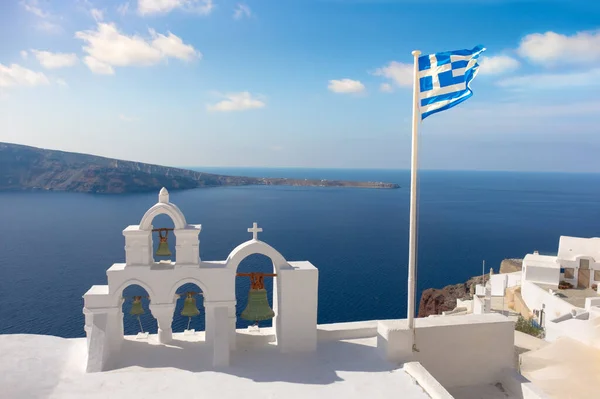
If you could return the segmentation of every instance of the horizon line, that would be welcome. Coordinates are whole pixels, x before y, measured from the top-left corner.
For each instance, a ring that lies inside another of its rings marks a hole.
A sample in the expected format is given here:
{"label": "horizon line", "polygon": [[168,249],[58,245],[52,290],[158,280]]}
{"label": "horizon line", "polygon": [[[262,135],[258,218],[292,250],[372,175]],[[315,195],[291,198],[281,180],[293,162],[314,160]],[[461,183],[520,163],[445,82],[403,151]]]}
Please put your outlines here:
{"label": "horizon line", "polygon": [[[280,169],[311,170],[353,170],[358,171],[362,170],[383,171],[411,172],[409,168],[393,168],[371,167],[363,167],[359,168],[355,167],[314,167],[292,166],[208,166],[171,166],[175,168],[188,169],[201,172],[200,168],[225,169],[271,169],[275,170]],[[593,171],[589,172],[581,171],[564,171],[552,170],[548,171],[532,170],[513,170],[491,169],[448,169],[426,168],[422,168],[418,171],[431,172],[480,172],[484,173],[489,172],[514,173],[529,173],[552,174],[600,174],[600,171]]]}

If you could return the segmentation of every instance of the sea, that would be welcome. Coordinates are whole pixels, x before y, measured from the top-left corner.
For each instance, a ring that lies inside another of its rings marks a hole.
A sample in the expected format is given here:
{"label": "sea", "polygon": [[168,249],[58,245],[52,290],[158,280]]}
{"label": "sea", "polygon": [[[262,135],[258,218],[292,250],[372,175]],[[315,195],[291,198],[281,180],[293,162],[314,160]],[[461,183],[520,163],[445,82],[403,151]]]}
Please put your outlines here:
{"label": "sea", "polygon": [[[406,317],[410,173],[403,170],[217,168],[193,168],[214,173],[251,176],[398,182],[400,189],[379,189],[261,186],[208,188],[171,192],[170,200],[177,204],[191,224],[201,224],[200,251],[202,260],[224,260],[237,245],[251,238],[247,230],[256,221],[264,230],[258,238],[272,245],[289,261],[308,260],[319,269],[318,323],[326,323]],[[548,254],[556,253],[560,235],[594,237],[600,235],[600,174],[582,174],[449,171],[421,171],[419,175],[417,302],[423,290],[462,282],[481,273],[484,260],[486,274],[492,267],[496,273],[503,258],[520,258],[535,250]],[[0,334],[48,334],[67,338],[84,336],[83,295],[92,285],[106,284],[106,270],[114,263],[124,262],[124,228],[139,222],[147,209],[157,202],[157,193],[106,195],[56,192],[3,192],[0,196]],[[157,326],[148,308],[147,294],[140,286],[130,286],[124,290],[124,326],[126,334],[136,334],[140,328],[155,333]],[[189,320],[196,331],[205,329],[202,296],[196,296],[200,315],[191,319],[181,316],[183,298],[178,300],[173,320],[173,331],[184,331]],[[238,270],[272,272],[271,260],[261,255],[251,255],[242,262]],[[248,278],[238,277],[236,283],[238,315],[245,308],[249,286]],[[142,295],[145,312],[139,319],[129,313],[133,295]],[[153,223],[155,227],[173,227],[172,220],[161,214]],[[178,292],[200,292],[197,286],[186,284]],[[267,278],[267,290],[272,301],[272,280]],[[243,328],[249,324],[239,318],[238,327]]]}

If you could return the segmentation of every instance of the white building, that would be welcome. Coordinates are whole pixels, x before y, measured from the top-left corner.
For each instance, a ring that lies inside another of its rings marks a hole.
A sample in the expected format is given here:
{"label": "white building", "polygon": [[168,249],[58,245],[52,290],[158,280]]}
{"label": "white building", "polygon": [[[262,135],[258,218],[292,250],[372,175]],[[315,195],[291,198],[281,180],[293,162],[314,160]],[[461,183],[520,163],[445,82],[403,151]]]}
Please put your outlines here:
{"label": "white building", "polygon": [[575,237],[561,236],[560,239],[557,260],[561,269],[561,278],[579,288],[589,288],[600,283],[600,238],[579,238]]}
{"label": "white building", "polygon": [[561,236],[557,256],[540,255],[536,250],[533,254],[526,254],[523,263],[523,276],[524,280],[536,283],[549,284],[558,286],[560,281],[565,281],[578,288],[591,288],[600,282],[600,238],[585,238]]}
{"label": "white building", "polygon": [[520,371],[538,387],[557,398],[594,398],[598,396],[597,388],[600,382],[600,296],[597,290],[599,280],[600,238],[589,239],[563,236],[560,240],[557,256],[541,255],[536,251],[524,257],[522,271],[502,274],[491,274],[484,285],[478,285],[472,300],[458,300],[456,309],[443,314],[449,316],[473,313],[503,312],[520,313],[526,317],[533,317],[543,328],[543,340],[520,332],[515,332],[515,345],[520,352],[525,351],[519,358]]}
{"label": "white building", "polygon": [[522,270],[523,280],[535,283],[549,284],[554,285],[557,287],[560,280],[561,268],[556,256],[552,256],[540,255],[537,250],[532,254],[528,254],[524,257]]}
{"label": "white building", "polygon": [[598,296],[597,291],[600,280],[600,238],[584,238],[560,236],[558,252],[556,256],[540,255],[537,251],[526,255],[523,261],[521,292],[523,302],[543,327],[552,328],[548,323],[565,315],[578,314],[586,311],[585,305],[586,297],[595,300]]}

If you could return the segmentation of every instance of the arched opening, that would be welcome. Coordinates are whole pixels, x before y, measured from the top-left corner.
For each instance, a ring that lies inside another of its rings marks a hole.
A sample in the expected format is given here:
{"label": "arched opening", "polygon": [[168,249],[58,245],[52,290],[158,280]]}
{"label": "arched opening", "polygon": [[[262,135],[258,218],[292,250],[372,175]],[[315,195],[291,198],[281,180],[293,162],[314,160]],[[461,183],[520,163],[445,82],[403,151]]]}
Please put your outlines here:
{"label": "arched opening", "polygon": [[[243,319],[242,315],[248,304],[249,294],[251,286],[251,278],[247,276],[237,276],[235,281],[236,301],[236,328],[243,329],[256,324],[255,321]],[[254,273],[262,273],[271,274],[276,273],[271,258],[262,254],[255,253],[249,255],[242,260],[237,268],[237,274]],[[276,312],[273,301],[274,278],[268,276],[264,278],[264,286],[267,292],[268,306]],[[271,327],[274,319],[263,320],[258,322],[258,327]]]}
{"label": "arched opening", "polygon": [[136,335],[142,331],[153,334],[157,333],[157,320],[153,317],[149,307],[150,299],[148,292],[142,287],[136,284],[132,284],[124,288],[122,295],[123,301],[122,305],[123,317],[123,329],[124,335]]}
{"label": "arched opening", "polygon": [[[175,295],[178,295],[176,302],[172,324],[172,332],[177,333],[194,330],[196,332],[201,331],[205,331],[205,310],[203,305],[204,301],[204,293],[200,287],[193,283],[185,283],[178,287]],[[194,315],[194,309],[198,309],[198,314]]]}
{"label": "arched opening", "polygon": [[[174,227],[175,227],[173,219],[167,214],[159,214],[152,219],[153,230],[152,234],[153,250],[152,252],[155,262],[166,261],[175,261],[176,257],[175,247],[176,249],[176,238],[173,231]],[[161,243],[161,235],[166,242]],[[162,229],[168,229],[166,230],[160,230]]]}

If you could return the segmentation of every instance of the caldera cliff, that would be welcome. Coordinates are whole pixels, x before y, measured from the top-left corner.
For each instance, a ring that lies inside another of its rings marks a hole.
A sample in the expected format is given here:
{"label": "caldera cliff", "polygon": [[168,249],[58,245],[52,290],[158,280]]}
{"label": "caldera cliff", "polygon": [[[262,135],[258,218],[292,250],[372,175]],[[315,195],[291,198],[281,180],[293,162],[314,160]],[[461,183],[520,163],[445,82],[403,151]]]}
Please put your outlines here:
{"label": "caldera cliff", "polygon": [[398,184],[379,182],[364,182],[333,180],[275,178],[261,178],[212,174],[189,170],[130,161],[126,161],[84,154],[43,149],[16,144],[0,143],[0,191],[17,190],[45,190],[111,194],[156,191],[163,187],[170,190],[225,186],[270,185],[329,187],[390,188],[398,188]]}

